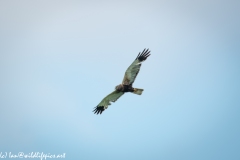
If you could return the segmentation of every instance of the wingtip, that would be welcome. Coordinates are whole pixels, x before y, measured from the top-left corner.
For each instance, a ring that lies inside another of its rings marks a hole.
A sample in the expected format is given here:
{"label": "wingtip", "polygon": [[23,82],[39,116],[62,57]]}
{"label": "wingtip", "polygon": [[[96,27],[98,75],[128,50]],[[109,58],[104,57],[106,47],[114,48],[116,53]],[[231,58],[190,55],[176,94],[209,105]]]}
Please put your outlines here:
{"label": "wingtip", "polygon": [[95,115],[96,114],[99,115],[97,114],[102,114],[102,113],[105,109],[104,110],[104,106],[96,106],[93,111]]}
{"label": "wingtip", "polygon": [[136,57],[136,61],[138,59],[140,61],[145,61],[147,58],[148,57],[152,54],[150,54],[151,50],[150,52],[148,47],[148,49],[144,48],[144,50],[138,54],[137,59]]}

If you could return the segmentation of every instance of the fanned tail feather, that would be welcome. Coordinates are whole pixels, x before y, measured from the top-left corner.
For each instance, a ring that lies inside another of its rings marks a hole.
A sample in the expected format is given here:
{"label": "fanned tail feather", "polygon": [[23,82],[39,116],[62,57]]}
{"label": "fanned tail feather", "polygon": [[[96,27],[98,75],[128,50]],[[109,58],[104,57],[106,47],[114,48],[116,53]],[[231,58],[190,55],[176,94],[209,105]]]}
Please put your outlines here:
{"label": "fanned tail feather", "polygon": [[141,95],[144,90],[142,89],[134,88],[134,91],[132,93],[139,95]]}

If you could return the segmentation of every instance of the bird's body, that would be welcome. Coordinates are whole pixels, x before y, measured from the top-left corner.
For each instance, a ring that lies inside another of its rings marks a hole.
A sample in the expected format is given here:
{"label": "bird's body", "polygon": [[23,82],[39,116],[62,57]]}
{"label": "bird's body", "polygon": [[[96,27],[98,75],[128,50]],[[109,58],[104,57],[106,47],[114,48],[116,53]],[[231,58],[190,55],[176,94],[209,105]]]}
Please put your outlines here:
{"label": "bird's body", "polygon": [[134,61],[128,68],[125,73],[125,75],[121,84],[120,84],[115,87],[115,91],[114,91],[105,97],[95,108],[93,112],[97,114],[101,114],[104,110],[108,108],[109,104],[110,105],[112,104],[109,102],[114,102],[124,94],[124,93],[129,92],[139,95],[141,95],[143,91],[143,89],[133,88],[132,85],[134,82],[139,72],[141,65],[142,62],[146,60],[149,55],[150,57],[150,51],[145,49],[144,49],[142,53],[140,52],[137,57]]}
{"label": "bird's body", "polygon": [[134,91],[134,87],[133,89],[132,85],[127,85],[119,84],[119,85],[115,87],[115,91],[116,90],[120,92],[133,92]]}

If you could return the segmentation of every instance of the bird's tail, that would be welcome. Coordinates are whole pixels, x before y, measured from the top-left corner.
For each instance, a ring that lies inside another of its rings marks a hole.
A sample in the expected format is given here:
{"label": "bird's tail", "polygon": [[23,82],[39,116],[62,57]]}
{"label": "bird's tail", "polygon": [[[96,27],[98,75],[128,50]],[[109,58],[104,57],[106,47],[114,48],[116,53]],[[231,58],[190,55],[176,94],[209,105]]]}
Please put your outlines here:
{"label": "bird's tail", "polygon": [[143,89],[134,88],[134,91],[132,93],[139,95],[141,95],[143,91]]}

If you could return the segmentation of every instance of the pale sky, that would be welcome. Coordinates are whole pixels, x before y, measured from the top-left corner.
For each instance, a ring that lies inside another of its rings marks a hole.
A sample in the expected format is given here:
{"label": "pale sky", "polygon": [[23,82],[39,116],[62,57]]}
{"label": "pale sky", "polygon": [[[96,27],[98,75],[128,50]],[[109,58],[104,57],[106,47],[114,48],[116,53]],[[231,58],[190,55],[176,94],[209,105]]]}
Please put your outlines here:
{"label": "pale sky", "polygon": [[[1,138],[0,152],[24,153],[39,152],[54,154],[66,153],[66,159],[75,160],[150,160],[213,160],[240,159],[240,125],[240,44],[240,24],[239,15],[240,1],[233,0],[227,1],[192,1],[188,0],[182,1],[173,0],[167,1],[78,1],[72,0],[32,1],[28,0],[14,1],[1,0],[0,5],[0,102],[1,111],[0,116]],[[126,69],[144,48],[151,49],[151,55],[144,63],[133,86],[145,89],[141,96],[127,93],[100,115],[93,114],[92,110],[105,96],[113,91],[115,86],[121,83]]]}

